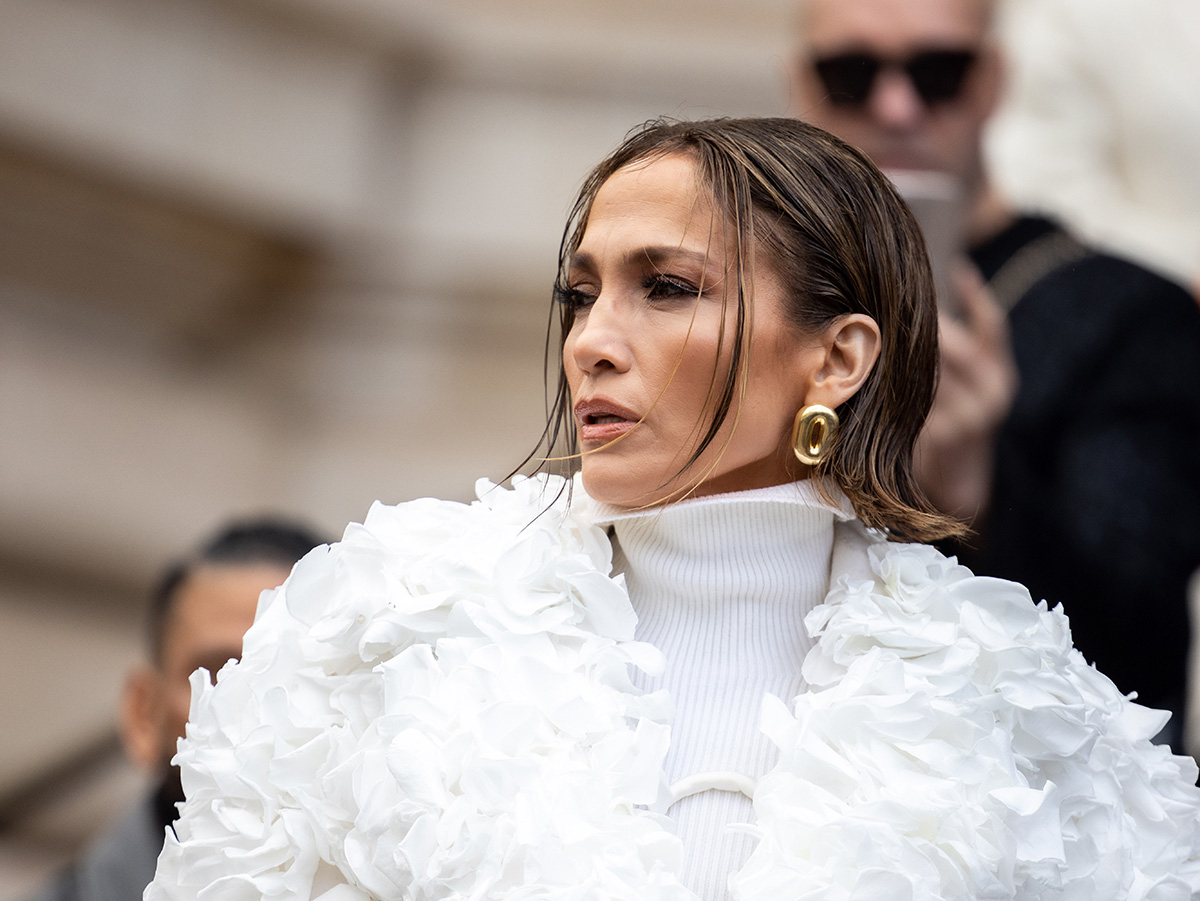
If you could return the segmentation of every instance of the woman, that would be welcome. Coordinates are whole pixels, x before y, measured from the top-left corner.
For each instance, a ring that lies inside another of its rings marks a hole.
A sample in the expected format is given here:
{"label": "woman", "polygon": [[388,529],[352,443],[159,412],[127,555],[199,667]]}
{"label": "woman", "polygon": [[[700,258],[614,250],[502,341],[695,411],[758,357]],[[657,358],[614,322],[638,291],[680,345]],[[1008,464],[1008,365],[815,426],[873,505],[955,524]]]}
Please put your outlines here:
{"label": "woman", "polygon": [[147,897],[379,899],[1184,898],[1200,890],[1200,810],[1193,764],[1149,743],[1163,718],[1131,703],[1072,650],[1065,617],[1011,583],[976,578],[919,541],[957,531],[919,496],[910,472],[912,446],[932,399],[937,318],[918,229],[888,184],[859,152],[792,119],[653,124],[630,138],[587,180],[565,234],[557,293],[563,326],[562,379],[546,443],[577,442],[583,482],[572,492],[553,478],[515,480],[512,491],[482,483],[473,506],[427,500],[373,509],[339,544],[312,552],[261,609],[239,664],[224,668],[215,687],[196,677],[189,735],[179,753],[188,798]]}

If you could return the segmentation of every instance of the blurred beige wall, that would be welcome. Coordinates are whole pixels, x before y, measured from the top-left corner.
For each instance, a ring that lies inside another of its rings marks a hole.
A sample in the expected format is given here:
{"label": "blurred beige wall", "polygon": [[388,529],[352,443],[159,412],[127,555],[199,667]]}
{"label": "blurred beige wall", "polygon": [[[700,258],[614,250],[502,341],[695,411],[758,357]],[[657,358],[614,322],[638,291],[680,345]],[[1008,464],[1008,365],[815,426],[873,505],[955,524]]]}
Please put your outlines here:
{"label": "blurred beige wall", "polygon": [[426,494],[467,499],[477,476],[501,477],[527,454],[543,422],[541,348],[557,242],[570,197],[582,176],[632,125],[652,115],[783,114],[789,3],[784,0],[93,0],[5,0],[0,9],[0,683],[0,899],[23,896],[137,794],[139,783],[114,745],[115,702],[124,667],[140,653],[140,610],[158,568],[230,515],[274,509],[303,517],[335,535],[377,498],[392,502]]}

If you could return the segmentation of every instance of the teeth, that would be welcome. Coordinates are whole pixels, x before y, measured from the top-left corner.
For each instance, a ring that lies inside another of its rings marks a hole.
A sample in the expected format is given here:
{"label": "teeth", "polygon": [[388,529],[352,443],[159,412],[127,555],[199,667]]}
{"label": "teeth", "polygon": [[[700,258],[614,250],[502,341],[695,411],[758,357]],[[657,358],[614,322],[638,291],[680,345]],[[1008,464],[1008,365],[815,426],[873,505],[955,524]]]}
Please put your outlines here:
{"label": "teeth", "polygon": [[621,422],[625,421],[623,417],[610,414],[604,414],[602,415],[596,415],[590,418],[593,424],[600,424]]}

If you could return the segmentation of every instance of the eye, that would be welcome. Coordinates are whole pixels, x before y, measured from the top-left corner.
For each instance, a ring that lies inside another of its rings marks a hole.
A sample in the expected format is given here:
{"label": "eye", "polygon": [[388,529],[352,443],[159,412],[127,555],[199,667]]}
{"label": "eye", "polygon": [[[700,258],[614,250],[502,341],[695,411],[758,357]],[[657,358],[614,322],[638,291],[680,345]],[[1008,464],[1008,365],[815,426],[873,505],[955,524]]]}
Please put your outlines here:
{"label": "eye", "polygon": [[685,279],[665,274],[656,274],[646,278],[643,282],[643,286],[650,298],[698,297],[701,293],[700,289]]}
{"label": "eye", "polygon": [[597,296],[582,288],[556,283],[553,289],[554,300],[559,304],[570,309],[579,309],[587,306],[595,302]]}

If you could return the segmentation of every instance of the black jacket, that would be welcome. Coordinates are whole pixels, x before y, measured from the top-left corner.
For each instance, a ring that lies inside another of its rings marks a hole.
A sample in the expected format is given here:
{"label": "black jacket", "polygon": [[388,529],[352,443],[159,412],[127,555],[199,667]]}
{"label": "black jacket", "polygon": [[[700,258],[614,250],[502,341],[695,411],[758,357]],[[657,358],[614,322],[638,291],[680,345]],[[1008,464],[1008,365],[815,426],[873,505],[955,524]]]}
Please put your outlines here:
{"label": "black jacket", "polygon": [[[1200,565],[1200,307],[1185,290],[1129,261],[1062,243],[1063,232],[1049,220],[1027,217],[972,252],[972,258],[992,285],[1020,286],[1011,302],[1010,327],[1020,384],[1013,408],[998,437],[992,502],[975,548],[951,548],[978,573],[1006,577],[1026,584],[1036,598],[1065,606],[1077,647],[1125,692],[1136,691],[1142,704],[1182,711],[1188,646],[1187,580]],[[1036,250],[1060,242],[1057,262]]]}

